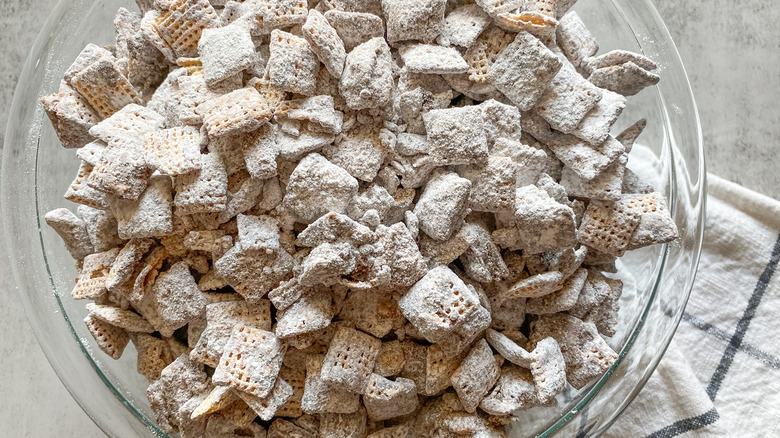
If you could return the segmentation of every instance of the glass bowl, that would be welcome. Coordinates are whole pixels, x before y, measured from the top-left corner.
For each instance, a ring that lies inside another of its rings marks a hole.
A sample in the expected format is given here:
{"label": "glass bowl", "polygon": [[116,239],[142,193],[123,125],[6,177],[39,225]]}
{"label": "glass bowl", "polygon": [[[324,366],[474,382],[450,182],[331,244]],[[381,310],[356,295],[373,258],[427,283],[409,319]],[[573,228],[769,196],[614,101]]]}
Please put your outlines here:
{"label": "glass bowl", "polygon": [[[603,377],[577,392],[570,389],[560,396],[558,408],[536,408],[518,414],[520,419],[511,436],[597,436],[607,429],[639,392],[662,357],[676,329],[692,287],[699,257],[703,226],[705,190],[705,172],[698,115],[686,75],[676,49],[663,22],[649,0],[581,0],[575,7],[601,45],[601,53],[618,48],[643,52],[660,64],[661,83],[629,99],[629,104],[614,130],[618,132],[643,116],[649,124],[633,154],[628,163],[666,195],[682,237],[675,243],[631,252],[624,257],[620,273],[626,282],[619,331],[609,342],[619,353],[619,360]],[[87,43],[113,44],[113,17],[119,7],[135,8],[133,0],[62,0],[57,4],[32,49],[17,88],[7,132],[2,171],[2,208],[6,241],[19,294],[34,331],[50,363],[77,402],[106,434],[119,437],[159,435],[144,392],[149,383],[136,372],[135,352],[131,343],[121,360],[113,361],[97,348],[82,321],[86,314],[83,302],[73,302],[70,293],[77,270],[57,234],[42,222],[44,213],[67,204],[62,195],[79,168],[74,151],[62,148],[39,103],[40,97],[56,91],[64,71]]]}

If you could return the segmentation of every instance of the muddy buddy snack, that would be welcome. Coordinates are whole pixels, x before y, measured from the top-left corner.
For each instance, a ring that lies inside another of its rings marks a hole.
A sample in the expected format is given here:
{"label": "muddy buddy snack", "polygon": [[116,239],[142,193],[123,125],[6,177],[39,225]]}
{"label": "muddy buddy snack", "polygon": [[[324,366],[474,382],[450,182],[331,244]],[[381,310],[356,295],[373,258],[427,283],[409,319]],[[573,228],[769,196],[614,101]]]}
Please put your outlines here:
{"label": "muddy buddy snack", "polygon": [[599,45],[569,0],[148,0],[137,13],[121,8],[115,21],[116,46],[88,45],[65,73],[56,93],[41,100],[63,147],[73,149],[80,164],[75,180],[62,193],[78,207],[52,210],[45,218],[77,263],[73,300],[89,300],[85,325],[101,351],[115,360],[135,348],[138,372],[149,380],[148,399],[160,429],[184,437],[505,437],[515,411],[555,406],[564,395],[586,387],[610,369],[619,355],[606,339],[617,335],[622,287],[614,261],[628,251],[674,241],[679,234],[664,195],[627,168],[631,149],[647,123],[642,119],[621,133],[612,131],[633,95],[659,81],[657,64],[643,55],[622,50],[599,54]]}

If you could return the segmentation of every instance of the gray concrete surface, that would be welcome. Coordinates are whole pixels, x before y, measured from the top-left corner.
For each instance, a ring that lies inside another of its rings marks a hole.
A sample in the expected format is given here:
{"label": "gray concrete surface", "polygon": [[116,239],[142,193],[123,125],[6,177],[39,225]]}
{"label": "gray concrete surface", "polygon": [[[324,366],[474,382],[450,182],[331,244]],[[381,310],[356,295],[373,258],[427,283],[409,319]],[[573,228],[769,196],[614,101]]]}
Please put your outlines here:
{"label": "gray concrete surface", "polygon": [[[780,142],[780,34],[776,27],[780,19],[780,7],[773,0],[743,0],[736,8],[732,0],[655,0],[679,48],[690,77],[701,115],[709,170],[718,175],[780,200],[780,177],[775,149]],[[0,399],[0,436],[27,437],[95,437],[103,435],[72,400],[51,369],[36,343],[18,302],[8,272],[2,271],[0,275]],[[2,145],[13,91],[29,47],[54,0],[0,0],[0,139]],[[6,260],[0,260],[0,270],[7,270]]]}

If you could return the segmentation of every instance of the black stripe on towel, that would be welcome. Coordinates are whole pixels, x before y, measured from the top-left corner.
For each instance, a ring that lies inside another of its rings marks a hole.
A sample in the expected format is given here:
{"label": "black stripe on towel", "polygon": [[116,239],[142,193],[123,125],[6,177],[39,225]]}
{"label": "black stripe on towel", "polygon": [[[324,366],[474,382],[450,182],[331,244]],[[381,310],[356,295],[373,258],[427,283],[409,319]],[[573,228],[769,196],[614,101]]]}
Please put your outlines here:
{"label": "black stripe on towel", "polygon": [[719,419],[719,415],[713,407],[712,409],[698,416],[693,417],[680,420],[653,433],[645,437],[648,438],[669,438],[677,436],[684,433],[700,429],[713,423]]}
{"label": "black stripe on towel", "polygon": [[743,315],[737,324],[735,332],[729,343],[707,388],[707,394],[711,400],[715,400],[717,394],[728,371],[734,360],[735,354],[740,347],[751,322],[761,301],[780,260],[780,236],[778,236],[773,248],[769,261],[760,276]]}

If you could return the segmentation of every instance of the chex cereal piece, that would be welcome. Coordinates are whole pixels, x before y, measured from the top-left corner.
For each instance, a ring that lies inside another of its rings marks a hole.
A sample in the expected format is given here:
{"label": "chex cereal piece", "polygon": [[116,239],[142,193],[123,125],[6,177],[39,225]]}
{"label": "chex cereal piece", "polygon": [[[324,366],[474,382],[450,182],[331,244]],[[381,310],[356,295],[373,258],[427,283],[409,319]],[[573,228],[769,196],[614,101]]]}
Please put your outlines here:
{"label": "chex cereal piece", "polygon": [[331,295],[327,289],[319,288],[315,288],[303,294],[299,300],[282,311],[277,312],[277,321],[275,332],[279,338],[284,339],[304,334],[322,330],[330,324],[333,317],[333,311],[331,301]]}
{"label": "chex cereal piece", "polygon": [[192,319],[203,313],[206,307],[206,302],[190,272],[189,266],[184,262],[178,262],[168,270],[159,274],[151,289],[156,312],[164,326],[154,326],[165,336],[171,336],[173,331],[183,326]]}
{"label": "chex cereal piece", "polygon": [[126,241],[119,238],[117,232],[117,221],[109,211],[96,209],[85,205],[80,205],[77,209],[78,215],[85,221],[89,238],[93,245],[96,252],[105,251],[121,245]]}
{"label": "chex cereal piece", "polygon": [[151,177],[147,188],[137,201],[114,198],[110,201],[112,214],[116,217],[118,224],[118,233],[120,238],[125,239],[152,237],[158,237],[168,234],[173,230],[172,215],[172,198],[170,177],[161,175]]}
{"label": "chex cereal piece", "polygon": [[100,121],[100,118],[85,99],[80,95],[66,82],[62,80],[58,92],[50,96],[46,96],[41,99],[44,109],[52,124],[63,147],[68,148],[79,148],[88,144],[91,140],[89,130]]}
{"label": "chex cereal piece", "polygon": [[195,230],[188,233],[183,240],[183,244],[185,248],[191,251],[202,251],[211,252],[218,249],[219,244],[218,240],[226,236],[226,231],[222,230]]}
{"label": "chex cereal piece", "polygon": [[467,275],[474,280],[484,283],[489,283],[495,281],[499,281],[509,276],[509,271],[504,261],[498,248],[492,240],[490,234],[482,225],[467,223],[464,227],[466,230],[466,238],[470,244],[469,248],[460,256],[460,260],[464,267]]}
{"label": "chex cereal piece", "polygon": [[437,240],[447,240],[451,234],[459,228],[468,212],[468,199],[471,183],[468,179],[461,178],[454,172],[442,172],[427,183],[414,210],[415,215],[419,218],[419,225],[421,230],[430,237]]}
{"label": "chex cereal piece", "polygon": [[[525,251],[531,254],[547,251],[555,251],[573,247],[577,240],[576,231],[576,224],[573,210],[568,206],[557,202],[544,191],[535,186],[526,186],[516,190],[515,207],[515,219],[517,223],[518,231]],[[554,234],[548,231],[555,229]],[[541,233],[541,229],[547,232]]]}
{"label": "chex cereal piece", "polygon": [[451,377],[461,364],[466,354],[462,352],[456,356],[450,357],[444,353],[439,345],[435,344],[427,348],[427,352],[425,373],[424,386],[418,389],[419,393],[429,396],[433,396],[440,395],[452,384]]}
{"label": "chex cereal piece", "polygon": [[126,346],[130,339],[128,333],[123,329],[108,323],[90,314],[83,320],[88,330],[95,340],[98,347],[105,353],[116,360],[121,357]]}
{"label": "chex cereal piece", "polygon": [[378,354],[373,372],[384,377],[397,376],[402,370],[405,363],[405,357],[403,345],[397,340],[382,343]]}
{"label": "chex cereal piece", "polygon": [[618,313],[620,309],[619,299],[622,294],[623,284],[620,280],[604,278],[609,287],[609,292],[599,305],[588,312],[582,320],[594,323],[597,329],[602,335],[610,337],[615,335],[618,322]]}
{"label": "chex cereal piece", "polygon": [[372,230],[365,226],[340,213],[330,212],[320,217],[298,234],[296,241],[296,245],[307,247],[314,247],[324,243],[333,243],[341,241],[346,241],[352,243],[357,246],[375,242],[377,238],[376,234]]}
{"label": "chex cereal piece", "polygon": [[197,108],[197,112],[202,115],[209,136],[216,137],[249,132],[259,128],[271,118],[272,114],[259,92],[253,88],[242,88],[202,104]]}
{"label": "chex cereal piece", "polygon": [[303,412],[311,414],[320,413],[353,413],[359,410],[360,403],[360,394],[338,387],[327,382],[321,377],[321,372],[323,365],[323,357],[314,357],[309,360],[306,367],[306,377],[304,394],[301,401],[301,405]]}
{"label": "chex cereal piece", "polygon": [[282,282],[267,294],[271,302],[278,311],[281,311],[287,308],[294,303],[301,297],[303,293],[309,289],[299,284],[298,277],[293,277],[292,279]]}
{"label": "chex cereal piece", "polygon": [[[286,382],[290,387],[292,391],[292,395],[281,405],[276,410],[275,415],[278,416],[294,418],[300,417],[304,414],[301,408],[301,400],[304,392],[305,384],[305,369],[296,370],[283,366],[280,371],[278,380]],[[292,350],[288,350],[285,359],[287,355]]]}
{"label": "chex cereal piece", "polygon": [[236,391],[227,386],[215,386],[209,393],[192,412],[189,417],[192,419],[197,419],[216,412],[225,408],[234,403],[238,397]]}
{"label": "chex cereal piece", "polygon": [[387,24],[387,41],[393,43],[409,40],[418,40],[425,43],[431,42],[440,34],[445,12],[446,0],[426,0],[422,1],[406,0],[382,0],[382,7]]}
{"label": "chex cereal piece", "polygon": [[[290,255],[282,248],[276,251],[255,250],[246,248],[239,242],[213,263],[218,275],[223,278],[240,294],[250,302],[257,302],[269,291],[278,285],[280,281],[287,279],[293,267],[294,261]],[[259,270],[264,275],[255,275]]]}
{"label": "chex cereal piece", "polygon": [[86,299],[95,299],[106,293],[106,281],[111,266],[119,252],[119,248],[114,248],[108,251],[87,255],[84,260],[77,282],[71,294],[75,300]]}
{"label": "chex cereal piece", "polygon": [[157,30],[160,36],[169,46],[178,58],[185,57],[198,57],[198,43],[205,28],[216,27],[218,20],[218,15],[208,0],[177,0],[171,3],[170,9],[160,16],[161,20],[157,24]]}
{"label": "chex cereal piece", "polygon": [[267,438],[315,438],[317,435],[288,421],[278,418],[273,422],[269,428]]}
{"label": "chex cereal piece", "polygon": [[393,286],[402,288],[409,287],[425,275],[425,263],[409,230],[404,224],[398,223],[390,227],[379,225],[377,229],[378,240],[376,244],[383,252],[381,256],[375,258],[373,268],[374,274],[377,278],[385,271],[390,277],[390,281]]}
{"label": "chex cereal piece", "polygon": [[495,360],[491,348],[485,340],[481,339],[475,345],[451,377],[452,383],[466,412],[474,413],[478,405],[494,386],[500,375],[500,369]]}
{"label": "chex cereal piece", "polygon": [[69,83],[71,82],[76,75],[102,58],[106,58],[113,61],[117,60],[109,50],[91,43],[88,43],[85,47],[79,54],[74,61],[68,68],[64,74],[64,80]]}
{"label": "chex cereal piece", "polygon": [[629,127],[619,134],[616,138],[620,143],[624,145],[627,154],[631,151],[634,144],[638,138],[642,133],[646,127],[647,123],[647,119],[641,119]]}
{"label": "chex cereal piece", "polygon": [[591,73],[603,68],[618,66],[630,62],[640,68],[649,71],[657,70],[657,64],[646,56],[638,53],[622,50],[614,50],[596,57],[588,59],[583,67],[587,71]]}
{"label": "chex cereal piece", "polygon": [[488,157],[487,138],[485,134],[482,112],[475,108],[470,107],[466,108],[458,108],[440,109],[427,112],[423,117],[428,136],[431,158],[437,165],[454,164],[471,164],[484,163]]}
{"label": "chex cereal piece", "polygon": [[559,58],[535,37],[526,32],[521,32],[516,36],[514,41],[505,48],[495,60],[488,73],[488,77],[503,94],[523,111],[531,109],[542,96],[563,64]]}
{"label": "chex cereal piece", "polygon": [[240,301],[231,301],[211,303],[206,306],[206,316],[207,324],[197,343],[190,354],[190,358],[197,361],[213,367],[217,366],[224,351],[225,346],[229,339],[234,326],[243,324],[262,329],[267,331],[271,329],[270,303],[265,299],[254,305],[240,299]]}
{"label": "chex cereal piece", "polygon": [[75,75],[71,81],[72,87],[80,94],[101,117],[107,118],[129,104],[141,102],[140,94],[124,75],[116,63],[110,58],[102,57]]}
{"label": "chex cereal piece", "polygon": [[248,26],[243,22],[236,22],[224,27],[204,29],[198,44],[198,51],[203,68],[204,80],[209,84],[216,84],[245,70],[252,64],[255,47]]}
{"label": "chex cereal piece", "polygon": [[163,174],[172,175],[179,175],[200,170],[200,133],[198,129],[190,126],[178,127],[158,131],[147,134],[144,145],[147,163]]}
{"label": "chex cereal piece", "polygon": [[654,192],[644,195],[627,197],[626,201],[631,209],[639,212],[640,218],[639,223],[628,245],[628,249],[635,249],[649,245],[672,242],[680,235],[674,220],[671,216],[662,193]]}
{"label": "chex cereal piece", "polygon": [[107,278],[106,287],[111,290],[130,280],[132,275],[142,258],[155,243],[153,239],[132,239],[122,247],[112,265]]}
{"label": "chex cereal piece", "polygon": [[490,17],[495,18],[501,13],[510,12],[517,10],[524,6],[524,0],[476,0],[475,3],[485,11]]}
{"label": "chex cereal piece", "polygon": [[359,45],[373,38],[384,36],[384,24],[382,18],[372,13],[343,11],[338,9],[331,9],[324,13],[324,17],[328,20],[329,25],[333,27],[344,44],[347,53]]}
{"label": "chex cereal piece", "polygon": [[[486,135],[488,140],[488,146],[492,153],[506,152],[501,146],[496,147],[498,142],[505,141],[521,141],[522,135],[522,120],[520,110],[515,106],[499,102],[493,99],[483,102],[479,105],[485,122]],[[515,154],[504,154],[507,156],[512,156]]]}
{"label": "chex cereal piece", "polygon": [[281,378],[277,378],[273,387],[269,394],[264,397],[258,397],[242,391],[237,391],[238,396],[264,421],[269,421],[274,418],[278,409],[288,401],[293,396],[293,390],[292,386]]}
{"label": "chex cereal piece", "polygon": [[324,243],[312,249],[306,257],[301,263],[301,274],[299,280],[303,286],[313,286],[318,284],[331,285],[339,281],[340,278],[349,274],[355,270],[357,266],[357,253],[353,247],[347,243],[342,242],[337,244]]}
{"label": "chex cereal piece", "polygon": [[326,95],[320,95],[303,99],[287,101],[276,110],[275,116],[289,118],[293,120],[313,122],[312,128],[331,134],[337,134],[342,131],[343,117],[343,113],[334,109],[334,97]]}
{"label": "chex cereal piece", "polygon": [[96,189],[89,186],[88,181],[93,170],[94,166],[85,161],[82,161],[78,172],[74,180],[70,185],[65,193],[64,198],[75,203],[89,206],[94,208],[109,209],[108,196],[105,192]]}
{"label": "chex cereal piece", "polygon": [[568,59],[575,67],[579,67],[585,59],[591,57],[598,52],[599,46],[595,39],[580,18],[576,12],[570,12],[561,18],[558,26],[556,30],[557,42]]}
{"label": "chex cereal piece", "polygon": [[528,277],[517,282],[502,294],[503,297],[514,298],[520,297],[529,298],[541,297],[560,290],[563,277],[561,273],[557,271],[551,271]]}
{"label": "chex cereal piece", "polygon": [[648,194],[656,191],[654,187],[642,179],[635,173],[626,167],[624,174],[622,188],[622,193],[627,194]]}
{"label": "chex cereal piece", "polygon": [[357,412],[349,414],[343,414],[325,413],[320,416],[319,429],[319,436],[323,437],[356,438],[366,436],[367,422],[366,410],[362,406]]}
{"label": "chex cereal piece", "polygon": [[592,84],[580,75],[570,63],[564,61],[562,66],[551,82],[549,87],[541,96],[536,104],[536,111],[555,129],[565,133],[571,133],[576,129],[590,111],[602,98],[602,90]]}
{"label": "chex cereal piece", "polygon": [[177,115],[181,123],[183,123],[196,126],[202,124],[202,117],[197,111],[198,106],[208,101],[241,88],[241,83],[237,84],[230,80],[225,80],[217,84],[207,85],[204,75],[184,75],[177,78],[176,80],[178,95]]}
{"label": "chex cereal piece", "polygon": [[275,135],[276,131],[269,125],[265,125],[259,129],[246,135],[243,145],[244,158],[247,170],[252,178],[263,179],[271,178],[277,175],[277,165],[276,160],[279,154],[279,147],[276,143]]}
{"label": "chex cereal piece", "polygon": [[532,356],[529,352],[505,335],[492,329],[487,329],[485,337],[487,341],[502,357],[516,365],[526,368],[530,367]]}
{"label": "chex cereal piece", "polygon": [[383,38],[373,38],[357,46],[347,55],[344,69],[339,82],[339,91],[344,98],[348,107],[353,110],[382,107],[390,100],[393,89],[392,60],[389,46]]}
{"label": "chex cereal piece", "polygon": [[119,328],[123,329],[129,332],[140,333],[151,333],[156,330],[149,323],[139,315],[131,311],[110,306],[100,305],[90,303],[86,306],[90,316]]}
{"label": "chex cereal piece", "polygon": [[339,314],[341,319],[354,323],[355,327],[378,338],[385,336],[391,331],[398,317],[399,313],[396,303],[389,292],[350,290]]}
{"label": "chex cereal piece", "polygon": [[625,151],[625,147],[619,142],[610,136],[600,145],[594,146],[572,135],[559,135],[554,136],[547,144],[554,153],[556,157],[580,177],[586,180],[592,180],[602,171],[619,159]]}
{"label": "chex cereal piece", "polygon": [[417,407],[417,389],[414,381],[400,377],[393,381],[373,373],[367,382],[363,399],[369,419],[373,421],[381,421],[405,415],[414,412]]}
{"label": "chex cereal piece", "polygon": [[321,372],[322,379],[328,383],[353,392],[362,393],[371,375],[381,343],[378,339],[353,329],[342,327],[336,333],[325,356]]}
{"label": "chex cereal piece", "polygon": [[142,20],[140,15],[131,12],[121,7],[114,22],[117,38],[117,57],[127,59],[127,76],[131,83],[143,93],[148,94],[164,79],[167,72],[165,57],[154,45],[145,38],[141,26]]}
{"label": "chex cereal piece", "polygon": [[592,201],[586,210],[577,234],[578,241],[599,251],[612,255],[621,256],[627,248],[640,221],[640,212],[625,199],[612,203],[597,201]]}
{"label": "chex cereal piece", "polygon": [[600,144],[607,140],[609,135],[610,129],[622,112],[626,105],[626,97],[608,90],[602,90],[602,98],[591,111],[587,114],[579,124],[572,132],[572,134],[587,141],[591,144],[596,145]]}
{"label": "chex cereal piece", "polygon": [[401,57],[408,71],[415,73],[436,74],[450,74],[465,73],[468,69],[468,65],[461,55],[456,49],[443,46],[428,44],[413,44],[402,47],[399,51]]}
{"label": "chex cereal piece", "polygon": [[274,29],[285,28],[304,23],[307,17],[308,3],[300,0],[276,0],[268,2],[257,2],[262,4],[263,11],[261,20],[263,28],[263,33],[267,33]]}
{"label": "chex cereal piece", "polygon": [[90,129],[90,135],[99,139],[110,145],[114,145],[118,144],[125,147],[142,146],[146,134],[163,128],[165,124],[165,117],[150,108],[135,104],[130,104],[125,106],[111,116],[100,122]]}
{"label": "chex cereal piece", "polygon": [[535,384],[532,376],[529,370],[512,365],[502,367],[501,374],[495,387],[481,402],[479,407],[490,415],[504,416],[512,414],[519,410],[525,410],[535,406],[539,405]]}
{"label": "chex cereal piece", "polygon": [[330,24],[327,18],[315,9],[309,12],[305,23],[301,29],[304,36],[309,43],[311,49],[325,66],[330,74],[336,78],[340,78],[343,71],[346,55],[344,44],[337,32]]}
{"label": "chex cereal piece", "polygon": [[438,343],[448,356],[453,356],[462,351],[463,343],[467,345],[490,324],[490,313],[480,305],[478,296],[467,287],[460,278],[446,266],[439,266],[429,271],[427,275],[416,283],[398,303],[403,314],[429,342]]}
{"label": "chex cereal piece", "polygon": [[483,83],[488,81],[488,74],[493,64],[500,55],[512,42],[515,37],[513,33],[507,32],[496,26],[488,26],[464,54],[464,58],[469,65],[469,80],[475,83]]}
{"label": "chex cereal piece", "polygon": [[401,347],[404,353],[404,364],[401,371],[398,376],[410,379],[414,381],[417,388],[421,391],[425,388],[426,384],[427,368],[427,347],[416,343],[411,340],[401,341]]}
{"label": "chex cereal piece", "polygon": [[[503,294],[499,293],[491,298],[491,313],[492,321],[491,326],[498,330],[516,329],[524,323],[525,319],[525,308],[526,298],[519,297],[513,298],[508,298]],[[502,293],[506,288],[505,284],[499,288]]]}
{"label": "chex cereal piece", "polygon": [[555,313],[567,311],[574,307],[583,288],[588,274],[586,269],[578,269],[575,273],[565,280],[560,290],[541,297],[531,298],[526,301],[526,312],[532,314],[538,315]]}
{"label": "chex cereal piece", "polygon": [[490,23],[490,18],[480,6],[475,4],[466,4],[455,9],[446,16],[443,22],[441,32],[436,41],[443,46],[459,46],[467,49],[471,47],[480,35],[487,27]]}
{"label": "chex cereal piece", "polygon": [[556,28],[558,24],[557,20],[547,14],[541,13],[537,11],[528,10],[526,5],[525,10],[518,12],[505,12],[497,15],[495,21],[498,26],[510,31],[517,32],[525,31],[533,35],[539,39],[548,47],[554,47],[556,42]]}
{"label": "chex cereal piece", "polygon": [[555,19],[561,20],[570,10],[574,6],[578,0],[556,0],[555,5]]}
{"label": "chex cereal piece", "polygon": [[[83,220],[66,208],[60,208],[50,212],[45,215],[45,220],[48,225],[53,228],[63,240],[66,248],[74,259],[80,260],[96,251],[90,239],[86,224]],[[103,251],[107,250],[104,247]]]}
{"label": "chex cereal piece", "polygon": [[530,369],[533,377],[537,392],[537,396],[540,404],[545,405],[554,400],[555,396],[563,391],[566,385],[566,365],[558,343],[552,338],[546,338],[536,343],[536,346],[530,354]]}
{"label": "chex cereal piece", "polygon": [[410,435],[412,426],[411,422],[407,422],[402,424],[390,427],[386,427],[369,434],[367,438],[406,438]]}
{"label": "chex cereal piece", "polygon": [[630,61],[625,63],[598,69],[594,71],[588,78],[590,82],[599,87],[607,89],[626,96],[632,96],[638,93],[647,87],[655,85],[661,80],[659,76],[644,69],[633,62]]}
{"label": "chex cereal piece", "polygon": [[426,136],[417,134],[404,133],[400,133],[397,137],[396,150],[400,155],[413,156],[420,154],[428,154],[429,149]]}
{"label": "chex cereal piece", "polygon": [[594,200],[612,201],[616,201],[620,199],[622,194],[622,189],[628,155],[624,153],[621,157],[591,180],[586,180],[582,178],[575,172],[569,168],[564,168],[561,175],[561,183],[566,189],[568,195],[575,197],[582,197]]}
{"label": "chex cereal piece", "polygon": [[131,339],[135,348],[138,352],[137,361],[137,372],[151,381],[158,380],[163,369],[171,363],[174,359],[170,347],[166,341],[147,334],[139,333],[131,333]]}
{"label": "chex cereal piece", "polygon": [[331,163],[319,154],[312,153],[299,162],[290,177],[283,203],[287,207],[303,220],[307,222],[312,222],[324,214],[330,212],[345,213],[352,198],[358,193],[358,181],[343,169]]}
{"label": "chex cereal piece", "polygon": [[363,181],[372,181],[376,176],[387,155],[387,151],[382,145],[378,132],[372,126],[358,126],[341,135],[334,144],[326,146],[322,149],[322,154],[334,164],[343,168],[354,177]]}
{"label": "chex cereal piece", "polygon": [[486,165],[460,166],[456,169],[461,176],[471,181],[472,185],[469,195],[469,206],[472,210],[493,212],[511,210],[514,204],[515,184],[518,167],[516,161],[509,157],[492,155],[488,157]]}
{"label": "chex cereal piece", "polygon": [[531,341],[537,343],[548,336],[554,338],[559,345],[566,364],[566,376],[569,383],[576,389],[581,389],[595,377],[599,376],[609,369],[616,360],[618,356],[600,336],[595,326],[591,323],[585,323],[575,317],[562,313],[551,315],[543,315],[532,324]]}
{"label": "chex cereal piece", "polygon": [[256,397],[264,398],[270,394],[278,375],[282,362],[284,348],[278,338],[272,333],[249,325],[239,324],[234,327],[212,379],[215,384],[223,386],[227,385]]}
{"label": "chex cereal piece", "polygon": [[190,399],[197,396],[204,396],[208,393],[207,376],[200,365],[191,361],[185,356],[180,356],[162,371],[159,379],[154,381],[147,389],[147,396],[153,412],[157,420],[157,425],[166,433],[176,433],[179,427],[178,414],[180,408]]}
{"label": "chex cereal piece", "polygon": [[271,83],[283,90],[310,96],[315,94],[317,74],[319,70],[319,61],[308,42],[304,39],[284,31],[274,30],[271,35],[270,46],[270,56],[267,66],[268,76]]}
{"label": "chex cereal piece", "polygon": [[167,41],[161,36],[157,29],[158,23],[162,21],[165,13],[154,9],[152,9],[145,12],[140,23],[140,31],[143,38],[147,41],[157,50],[163,55],[168,62],[173,63],[177,60],[177,56],[171,48]]}
{"label": "chex cereal piece", "polygon": [[176,186],[176,192],[174,203],[178,215],[205,213],[217,213],[225,210],[227,204],[228,176],[218,154],[212,153],[199,155],[200,170],[177,176],[175,180]]}
{"label": "chex cereal piece", "polygon": [[[89,188],[95,189],[120,199],[133,201],[138,199],[147,187],[148,181],[153,171],[146,162],[142,149],[133,147],[127,147],[121,144],[110,144],[103,152],[97,165],[90,171],[86,181]],[[82,190],[71,194],[80,197],[86,197],[90,195]],[[87,204],[102,204],[101,200],[97,199],[93,202]],[[72,189],[78,190],[77,186]]]}

